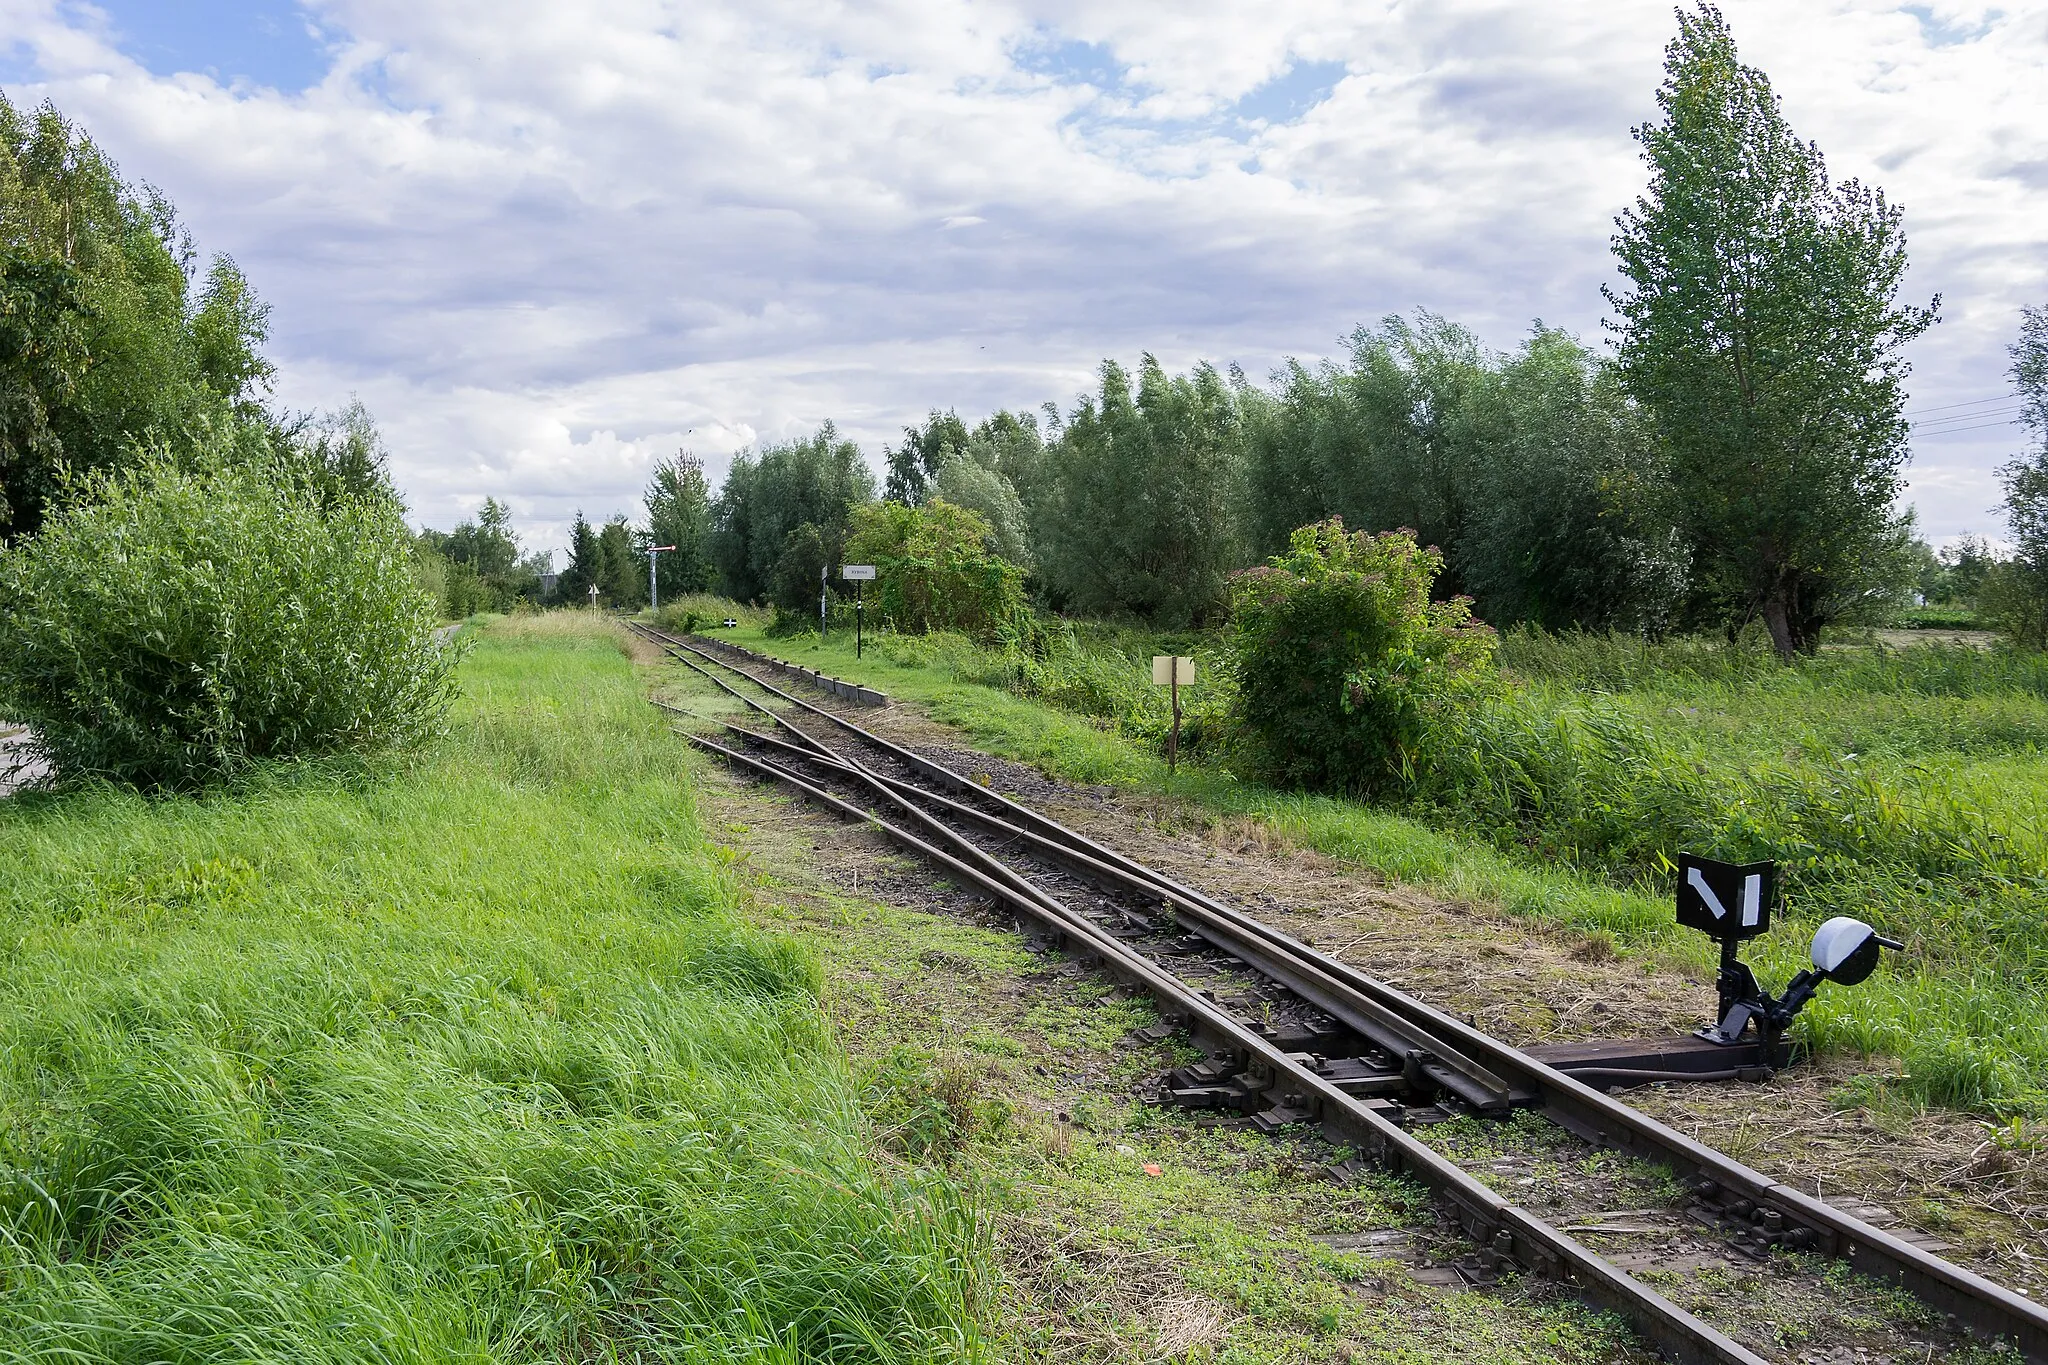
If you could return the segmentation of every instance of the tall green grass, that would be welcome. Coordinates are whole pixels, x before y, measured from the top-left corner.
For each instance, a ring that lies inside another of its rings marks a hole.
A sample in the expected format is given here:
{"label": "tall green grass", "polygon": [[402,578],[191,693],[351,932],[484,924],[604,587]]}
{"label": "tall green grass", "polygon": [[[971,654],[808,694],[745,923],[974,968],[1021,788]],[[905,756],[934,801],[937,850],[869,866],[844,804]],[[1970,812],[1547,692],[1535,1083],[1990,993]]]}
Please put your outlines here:
{"label": "tall green grass", "polygon": [[404,769],[337,766],[274,772],[216,799],[153,802],[107,790],[0,802],[0,1356],[20,1361],[496,1361],[510,1358],[930,1362],[981,1358],[986,1245],[974,1204],[944,1176],[879,1154],[859,1090],[820,1020],[817,965],[796,943],[755,929],[738,911],[739,884],[696,821],[679,747],[643,702],[624,653],[600,623],[554,617],[497,622],[475,640],[450,740]]}

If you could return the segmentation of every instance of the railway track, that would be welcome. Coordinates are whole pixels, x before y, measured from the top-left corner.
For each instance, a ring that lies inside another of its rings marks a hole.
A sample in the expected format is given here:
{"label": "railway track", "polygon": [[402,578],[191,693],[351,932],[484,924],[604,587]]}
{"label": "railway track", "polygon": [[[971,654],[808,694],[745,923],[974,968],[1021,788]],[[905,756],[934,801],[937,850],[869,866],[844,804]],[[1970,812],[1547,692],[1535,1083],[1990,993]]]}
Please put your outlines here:
{"label": "railway track", "polygon": [[1621,1150],[1662,1165],[1688,1183],[1691,1217],[1759,1261],[1782,1249],[1833,1258],[1909,1292],[1969,1337],[2048,1363],[2048,1313],[2031,1301],[1827,1203],[1786,1186],[1422,1002],[952,770],[778,687],[704,643],[633,623],[632,629],[767,720],[769,731],[722,721],[726,742],[683,729],[690,742],[750,774],[777,782],[846,817],[866,822],[1039,928],[1059,947],[1154,999],[1167,1028],[1185,1030],[1208,1057],[1167,1077],[1161,1102],[1240,1112],[1265,1129],[1308,1123],[1370,1160],[1422,1181],[1455,1217],[1475,1248],[1458,1268],[1477,1284],[1517,1268],[1568,1284],[1588,1303],[1623,1316],[1656,1351],[1678,1362],[1762,1362],[1766,1359],[1471,1175],[1427,1144],[1428,1125],[1450,1114],[1494,1115],[1535,1108],[1586,1143]]}

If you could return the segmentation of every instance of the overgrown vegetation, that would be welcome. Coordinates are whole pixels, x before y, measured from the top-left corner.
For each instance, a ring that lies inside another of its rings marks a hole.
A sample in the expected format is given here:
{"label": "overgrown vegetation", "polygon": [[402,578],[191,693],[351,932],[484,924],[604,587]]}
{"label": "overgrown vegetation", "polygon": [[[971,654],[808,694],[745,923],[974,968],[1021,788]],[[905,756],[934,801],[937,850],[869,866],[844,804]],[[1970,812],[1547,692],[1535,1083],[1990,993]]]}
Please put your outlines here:
{"label": "overgrown vegetation", "polygon": [[818,969],[807,950],[748,921],[746,879],[693,815],[684,749],[644,701],[621,645],[599,623],[560,614],[495,623],[475,641],[450,737],[407,768],[272,768],[234,800],[153,802],[107,790],[0,802],[0,1206],[0,1350],[25,1361],[219,1359],[432,1361],[561,1358],[781,1362],[824,1359],[921,1365],[983,1358],[988,1246],[961,1180],[885,1154],[817,1005]]}
{"label": "overgrown vegetation", "polygon": [[[1467,690],[1456,705],[1420,709],[1404,771],[1383,767],[1373,807],[1261,783],[1255,740],[1229,723],[1242,704],[1222,637],[1053,626],[1032,647],[983,646],[956,635],[879,638],[865,666],[834,650],[817,665],[911,696],[927,695],[994,749],[1038,762],[1079,781],[1164,782],[1165,690],[1148,685],[1148,656],[1174,652],[1199,658],[1179,789],[1229,812],[1254,811],[1338,856],[1636,942],[1670,937],[1669,860],[1680,850],[1780,860],[1787,887],[1786,924],[1760,947],[1764,969],[1781,981],[1797,969],[1805,933],[1838,912],[1871,920],[1909,941],[1909,954],[1856,990],[1826,993],[1801,1027],[1810,1046],[1903,1058],[1906,1092],[1933,1103],[2006,1112],[2048,1113],[2048,941],[2038,931],[2048,898],[2048,830],[2037,814],[2048,741],[2048,657],[2011,648],[1844,646],[1785,666],[1759,627],[1735,642],[1513,630],[1499,638],[1497,683]],[[1041,705],[1074,714],[1097,726],[1053,722]],[[965,683],[1012,694],[999,705]],[[1680,937],[1667,951],[1706,951]]]}
{"label": "overgrown vegetation", "polygon": [[257,761],[416,744],[436,731],[451,697],[451,659],[434,641],[435,605],[415,584],[410,540],[394,502],[379,495],[324,504],[319,487],[296,471],[243,462],[190,471],[161,453],[143,465],[94,477],[77,496],[47,514],[38,534],[0,556],[0,713],[29,724],[64,782],[104,779],[155,789],[189,788],[236,778]]}
{"label": "overgrown vegetation", "polygon": [[1338,519],[1297,530],[1288,551],[1235,581],[1229,644],[1237,737],[1260,771],[1284,784],[1375,793],[1412,786],[1422,750],[1464,710],[1480,704],[1489,685],[1493,633],[1470,618],[1469,599],[1433,602],[1429,593],[1443,565],[1440,551],[1420,548],[1410,532],[1348,534]]}
{"label": "overgrown vegetation", "polygon": [[949,629],[986,640],[1004,628],[1017,628],[1024,614],[1021,569],[987,550],[992,528],[980,514],[935,498],[915,508],[894,502],[866,505],[855,512],[845,550],[846,561],[874,565],[878,571],[874,600],[876,624],[912,634]]}

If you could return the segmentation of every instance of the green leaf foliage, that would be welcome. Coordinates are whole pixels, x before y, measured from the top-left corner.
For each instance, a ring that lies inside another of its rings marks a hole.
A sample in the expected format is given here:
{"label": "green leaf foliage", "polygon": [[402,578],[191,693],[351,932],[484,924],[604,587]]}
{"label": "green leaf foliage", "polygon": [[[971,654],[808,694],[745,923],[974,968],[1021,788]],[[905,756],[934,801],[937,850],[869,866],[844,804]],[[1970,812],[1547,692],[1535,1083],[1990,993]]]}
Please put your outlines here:
{"label": "green leaf foliage", "polygon": [[1469,598],[1432,602],[1429,593],[1444,565],[1440,551],[1419,546],[1412,531],[1347,532],[1338,518],[1297,529],[1285,553],[1233,579],[1230,642],[1237,684],[1233,719],[1263,770],[1286,785],[1375,793],[1397,790],[1413,780],[1415,756],[1443,712],[1463,704],[1491,682],[1495,633],[1471,617]]}
{"label": "green leaf foliage", "polygon": [[985,640],[1024,617],[1021,569],[987,550],[991,527],[980,514],[934,497],[916,508],[890,501],[857,509],[845,553],[847,562],[874,564],[879,572],[871,600],[879,620],[903,632],[917,634],[943,629]]}
{"label": "green leaf foliage", "polygon": [[267,387],[273,367],[262,357],[269,312],[229,258],[218,255],[195,288],[193,246],[162,196],[130,187],[94,143],[48,105],[27,116],[0,95],[0,539],[33,535],[68,471],[75,473],[122,467],[147,445],[186,454],[207,443],[228,417],[260,418],[257,396]]}
{"label": "green leaf foliage", "polygon": [[674,545],[674,550],[657,556],[657,585],[663,601],[709,590],[716,572],[708,554],[711,529],[710,494],[701,461],[687,450],[657,464],[644,497],[652,545]]}
{"label": "green leaf foliage", "polygon": [[190,471],[159,452],[135,467],[95,477],[32,538],[0,554],[0,713],[29,724],[63,780],[106,779],[152,789],[184,789],[233,779],[256,761],[416,743],[437,729],[451,699],[451,657],[434,641],[435,605],[414,579],[414,547],[395,503],[378,497],[325,506],[316,487],[290,472],[245,464]]}
{"label": "green leaf foliage", "polygon": [[1792,133],[1765,73],[1740,64],[1728,26],[1715,7],[1679,14],[1680,32],[1667,49],[1660,122],[1635,130],[1652,182],[1620,220],[1614,246],[1627,288],[1607,293],[1618,313],[1619,361],[1630,392],[1642,404],[1670,455],[1675,509],[1696,553],[1701,580],[1725,618],[1738,623],[1762,615],[1782,656],[1815,649],[1822,626],[1864,605],[1896,597],[1911,574],[1895,504],[1909,441],[1903,411],[1904,345],[1933,325],[1936,312],[1896,302],[1907,261],[1901,211],[1880,190],[1852,181],[1831,184],[1821,151]]}
{"label": "green leaf foliage", "polygon": [[710,557],[717,571],[719,592],[746,603],[768,598],[778,563],[787,549],[791,533],[807,523],[819,529],[829,559],[836,559],[853,509],[874,499],[876,486],[856,443],[843,438],[829,421],[811,438],[767,447],[758,454],[738,454],[711,510]]}
{"label": "green leaf foliage", "polygon": [[1236,396],[1220,374],[1205,363],[1186,376],[1169,376],[1150,354],[1140,364],[1134,389],[1130,375],[1112,360],[1103,363],[1098,394],[1082,398],[1049,454],[1051,491],[1041,514],[1042,569],[1056,598],[1083,612],[1137,615],[1165,624],[1192,622],[1222,606],[1228,572],[1239,564],[1239,505],[1242,499]]}

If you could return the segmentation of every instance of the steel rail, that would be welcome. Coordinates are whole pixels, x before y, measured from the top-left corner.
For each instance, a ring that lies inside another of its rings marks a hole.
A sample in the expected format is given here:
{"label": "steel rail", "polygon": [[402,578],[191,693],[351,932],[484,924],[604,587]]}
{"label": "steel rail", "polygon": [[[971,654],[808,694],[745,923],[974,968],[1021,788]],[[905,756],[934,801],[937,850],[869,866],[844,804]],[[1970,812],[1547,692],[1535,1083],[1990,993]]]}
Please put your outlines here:
{"label": "steel rail", "polygon": [[787,756],[886,785],[898,798],[929,803],[998,837],[1007,839],[1103,888],[1161,900],[1173,907],[1179,920],[1227,954],[1239,958],[1352,1030],[1373,1046],[1414,1067],[1431,1081],[1483,1112],[1504,1111],[1517,1097],[1508,1085],[1488,1069],[1377,1002],[1269,951],[1262,940],[1240,933],[1232,923],[1212,915],[1201,903],[1174,893],[1062,843],[940,794],[872,772],[856,774],[839,761],[725,721],[725,728],[756,743],[785,751]]}
{"label": "steel rail", "polygon": [[[1314,1101],[1326,1132],[1415,1177],[1454,1206],[1461,1223],[1486,1252],[1516,1259],[1551,1278],[1569,1281],[1593,1305],[1622,1315],[1649,1344],[1684,1365],[1768,1365],[1761,1357],[1621,1271],[1548,1222],[1515,1205],[1197,993],[1189,985],[1014,873],[1003,877],[987,864],[996,860],[955,832],[937,825],[934,843],[812,784],[794,771],[691,733],[689,742],[735,765],[785,784],[810,800],[874,826],[903,847],[923,855],[967,883],[1043,922],[1070,952],[1077,948],[1124,983],[1144,990],[1192,1031],[1255,1058],[1277,1083],[1283,1080]],[[905,797],[891,802],[908,809]]]}
{"label": "steel rail", "polygon": [[[2048,1310],[2022,1296],[1755,1170],[1440,1011],[1286,935],[900,745],[761,680],[743,668],[659,631],[637,627],[665,646],[687,650],[857,737],[956,792],[998,806],[1012,821],[1151,885],[1162,898],[1198,906],[1292,963],[1394,1011],[1435,1039],[1435,1047],[1468,1057],[1520,1089],[1535,1093],[1549,1116],[1584,1138],[1649,1157],[1714,1187],[1709,1197],[1723,1208],[1777,1209],[1781,1217],[1816,1234],[1813,1250],[1843,1259],[1864,1273],[1890,1281],[1983,1336],[2006,1341],[2031,1360],[2048,1362]],[[777,715],[777,723],[804,734]]]}

